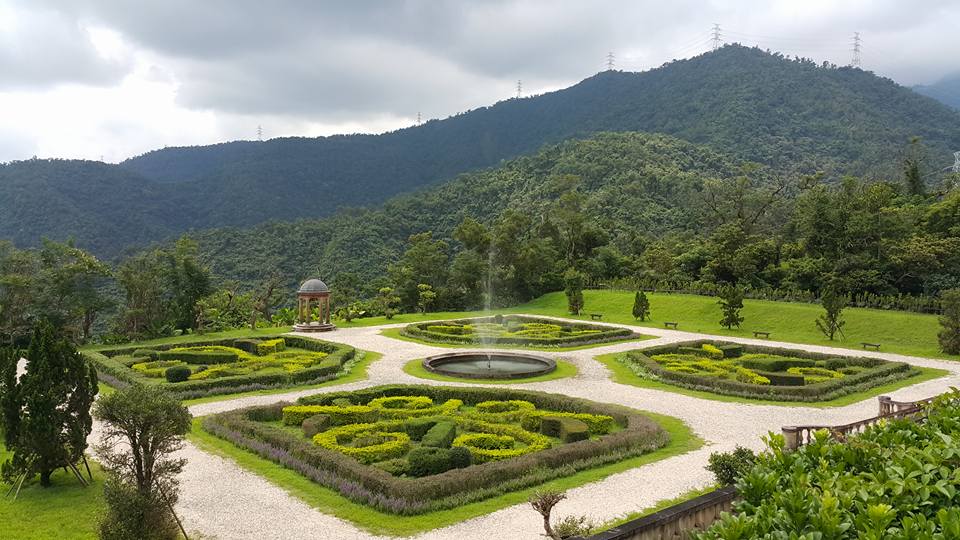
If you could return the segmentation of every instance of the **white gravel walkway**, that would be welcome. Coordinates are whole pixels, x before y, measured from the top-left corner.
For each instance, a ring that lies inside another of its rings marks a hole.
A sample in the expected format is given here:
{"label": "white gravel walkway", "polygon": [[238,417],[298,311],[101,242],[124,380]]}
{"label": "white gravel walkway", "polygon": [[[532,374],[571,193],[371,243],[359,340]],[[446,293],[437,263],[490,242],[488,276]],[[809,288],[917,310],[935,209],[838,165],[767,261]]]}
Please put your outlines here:
{"label": "white gravel walkway", "polygon": [[[568,499],[557,506],[557,515],[587,515],[598,523],[649,507],[659,501],[711,483],[713,477],[703,468],[711,451],[729,449],[738,444],[758,449],[763,445],[759,437],[784,425],[807,424],[840,424],[876,415],[877,403],[875,398],[844,407],[823,409],[801,406],[791,407],[719,402],[613,383],[607,368],[592,358],[597,355],[698,338],[708,338],[850,355],[865,355],[949,370],[951,375],[898,390],[889,394],[899,400],[920,399],[960,386],[960,363],[890,354],[839,349],[636,327],[639,333],[657,336],[655,340],[620,343],[573,352],[541,353],[575,363],[579,371],[575,377],[537,383],[515,384],[511,388],[527,388],[610,402],[680,418],[708,443],[702,449],[607,477],[606,479],[567,491]],[[202,531],[205,537],[224,539],[358,539],[377,538],[340,519],[320,513],[273,484],[227,460],[208,454],[189,444],[182,452],[187,461],[178,508],[189,530]],[[383,358],[369,366],[367,380],[315,390],[233,399],[192,406],[191,413],[200,416],[252,405],[271,403],[326,391],[338,391],[391,383],[458,384],[417,379],[401,371],[407,361],[451,350],[387,338],[379,334],[384,327],[342,329],[320,335],[300,334],[351,345],[358,348],[383,353]],[[492,537],[504,540],[538,538],[542,531],[541,518],[524,503],[417,536],[423,539],[487,540]]]}

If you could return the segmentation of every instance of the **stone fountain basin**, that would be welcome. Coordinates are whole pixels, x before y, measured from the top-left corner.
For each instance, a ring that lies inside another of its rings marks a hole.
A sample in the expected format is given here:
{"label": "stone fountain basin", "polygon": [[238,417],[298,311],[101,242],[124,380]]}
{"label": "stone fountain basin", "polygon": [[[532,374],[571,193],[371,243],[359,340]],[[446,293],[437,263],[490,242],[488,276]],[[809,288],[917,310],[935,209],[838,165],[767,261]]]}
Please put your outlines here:
{"label": "stone fountain basin", "polygon": [[513,379],[535,377],[553,372],[556,368],[556,362],[551,358],[530,354],[494,351],[473,351],[471,352],[455,352],[442,354],[429,357],[423,360],[423,367],[430,372],[448,376],[471,379]]}

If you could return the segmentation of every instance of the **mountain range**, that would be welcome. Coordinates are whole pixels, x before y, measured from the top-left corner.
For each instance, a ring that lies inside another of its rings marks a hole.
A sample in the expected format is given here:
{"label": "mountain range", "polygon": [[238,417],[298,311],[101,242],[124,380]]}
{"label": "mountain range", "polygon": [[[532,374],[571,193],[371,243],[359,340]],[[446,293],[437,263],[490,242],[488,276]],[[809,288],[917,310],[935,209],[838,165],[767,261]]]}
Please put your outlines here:
{"label": "mountain range", "polygon": [[0,238],[9,238],[19,245],[35,245],[41,237],[76,239],[77,244],[109,258],[131,247],[164,240],[183,231],[331,217],[340,208],[376,206],[397,195],[423,190],[467,172],[496,166],[504,160],[530,154],[545,146],[606,131],[638,131],[667,134],[737,159],[758,162],[783,175],[821,171],[835,177],[845,174],[884,176],[898,174],[898,155],[913,136],[921,136],[932,159],[939,160],[960,147],[960,114],[940,103],[866,71],[787,58],[754,48],[734,45],[642,73],[605,71],[566,89],[525,99],[512,99],[447,118],[380,135],[349,135],[313,138],[287,138],[157,150],[114,165],[74,160],[29,160],[0,165]]}

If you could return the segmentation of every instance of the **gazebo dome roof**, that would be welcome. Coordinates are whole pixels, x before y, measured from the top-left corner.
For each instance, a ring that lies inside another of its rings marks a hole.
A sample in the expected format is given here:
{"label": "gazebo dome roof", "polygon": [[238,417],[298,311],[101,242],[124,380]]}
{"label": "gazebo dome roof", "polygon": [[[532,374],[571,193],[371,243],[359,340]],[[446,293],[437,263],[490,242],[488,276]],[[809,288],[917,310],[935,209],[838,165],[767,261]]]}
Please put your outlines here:
{"label": "gazebo dome roof", "polygon": [[329,292],[329,288],[322,280],[314,278],[306,281],[299,287],[298,293],[301,294],[320,293]]}

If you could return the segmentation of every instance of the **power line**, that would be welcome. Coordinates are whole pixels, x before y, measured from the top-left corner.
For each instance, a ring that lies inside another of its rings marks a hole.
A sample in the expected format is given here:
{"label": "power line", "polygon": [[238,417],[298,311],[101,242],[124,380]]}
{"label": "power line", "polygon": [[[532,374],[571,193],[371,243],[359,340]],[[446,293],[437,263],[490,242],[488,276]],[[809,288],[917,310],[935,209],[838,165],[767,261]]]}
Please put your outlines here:
{"label": "power line", "polygon": [[861,68],[861,43],[862,41],[859,32],[854,32],[853,43],[853,55],[851,65],[852,67]]}
{"label": "power line", "polygon": [[712,50],[716,50],[719,49],[722,43],[721,38],[721,29],[719,24],[714,23],[712,30],[712,39],[711,37],[712,45]]}
{"label": "power line", "polygon": [[613,52],[612,51],[607,53],[606,60],[606,66],[608,71],[612,71],[614,69],[615,61],[615,57]]}

